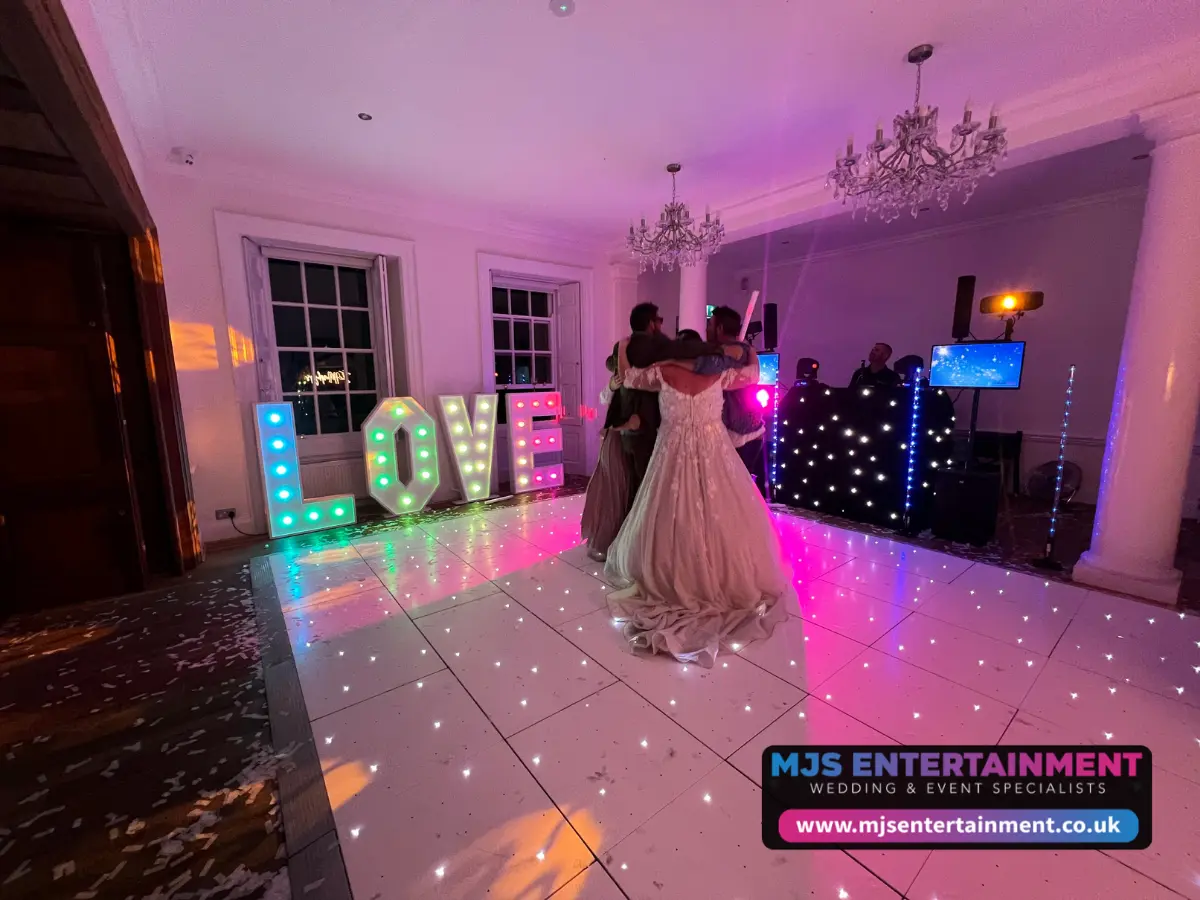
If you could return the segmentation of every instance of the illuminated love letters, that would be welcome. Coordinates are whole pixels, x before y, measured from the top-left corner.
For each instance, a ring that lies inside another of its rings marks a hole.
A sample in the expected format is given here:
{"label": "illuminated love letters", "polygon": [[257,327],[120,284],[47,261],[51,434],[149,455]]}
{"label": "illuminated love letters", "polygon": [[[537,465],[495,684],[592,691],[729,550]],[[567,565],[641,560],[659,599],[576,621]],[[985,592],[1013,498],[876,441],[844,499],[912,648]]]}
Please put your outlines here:
{"label": "illuminated love letters", "polygon": [[[437,452],[437,430],[434,420],[414,398],[408,397],[383,399],[363,424],[362,431],[368,488],[372,496],[393,515],[421,510],[433,495],[440,482]],[[403,479],[399,464],[401,456],[396,434],[404,431],[407,450],[407,482]]]}
{"label": "illuminated love letters", "polygon": [[350,496],[332,496],[307,500],[303,499],[292,404],[286,402],[257,404],[255,422],[266,500],[269,531],[272,538],[284,537],[356,522],[354,497]]}
{"label": "illuminated love letters", "polygon": [[[562,453],[562,431],[556,424],[561,415],[561,398],[558,392],[532,392],[506,394],[508,431],[513,489],[515,494],[563,484],[563,468],[561,463],[539,466],[536,459],[538,454]],[[554,420],[549,428],[544,423],[545,418]]]}
{"label": "illuminated love letters", "polygon": [[468,501],[484,500],[490,495],[493,454],[493,443],[496,421],[497,394],[484,394],[475,396],[473,418],[468,418],[466,404],[461,396],[439,396],[442,422],[451,445],[462,497]]}

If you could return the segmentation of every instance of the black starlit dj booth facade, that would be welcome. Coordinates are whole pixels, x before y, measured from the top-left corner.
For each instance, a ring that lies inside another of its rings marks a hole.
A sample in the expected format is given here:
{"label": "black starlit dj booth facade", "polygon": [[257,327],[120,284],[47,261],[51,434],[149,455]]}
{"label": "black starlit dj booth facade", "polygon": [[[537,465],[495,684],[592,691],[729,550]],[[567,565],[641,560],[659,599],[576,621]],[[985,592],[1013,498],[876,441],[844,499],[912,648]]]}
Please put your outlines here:
{"label": "black starlit dj booth facade", "polygon": [[914,387],[878,388],[834,388],[815,384],[793,387],[780,401],[772,427],[774,437],[770,467],[776,502],[883,527],[919,531],[929,527],[932,517],[935,476],[951,466],[955,409],[949,397],[943,389],[920,387],[914,397]]}

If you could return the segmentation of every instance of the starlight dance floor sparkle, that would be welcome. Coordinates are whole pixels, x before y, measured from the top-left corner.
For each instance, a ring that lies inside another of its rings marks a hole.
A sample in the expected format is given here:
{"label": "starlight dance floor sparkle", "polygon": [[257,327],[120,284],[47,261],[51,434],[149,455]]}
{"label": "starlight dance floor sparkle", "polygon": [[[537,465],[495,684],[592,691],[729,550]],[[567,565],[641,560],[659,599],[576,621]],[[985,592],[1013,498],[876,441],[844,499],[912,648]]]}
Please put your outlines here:
{"label": "starlight dance floor sparkle", "polygon": [[[628,654],[606,611],[604,574],[579,545],[580,495],[375,532],[349,542],[277,554],[270,558],[353,894],[360,900],[493,897],[616,900],[620,898],[968,898],[972,900],[1200,897],[1200,619],[783,514],[776,523],[795,573],[798,601],[772,638],[721,657],[712,671]],[[1081,743],[1146,744],[1154,753],[1154,845],[1147,852],[772,852],[760,845],[760,751],[772,743]]]}

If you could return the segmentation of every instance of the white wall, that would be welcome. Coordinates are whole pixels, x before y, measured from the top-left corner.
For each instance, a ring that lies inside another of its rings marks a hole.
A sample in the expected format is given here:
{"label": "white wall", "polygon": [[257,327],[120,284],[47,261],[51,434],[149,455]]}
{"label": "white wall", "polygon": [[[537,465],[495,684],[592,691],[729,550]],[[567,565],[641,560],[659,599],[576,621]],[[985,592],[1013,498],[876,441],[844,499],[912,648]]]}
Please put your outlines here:
{"label": "white wall", "polygon": [[[1015,392],[984,392],[979,421],[981,429],[1025,432],[1025,469],[1056,457],[1068,366],[1078,365],[1068,457],[1084,467],[1083,500],[1095,499],[1141,225],[1144,196],[1136,192],[1076,203],[1004,220],[909,236],[889,242],[813,254],[766,270],[746,271],[723,265],[719,254],[709,262],[709,303],[745,304],[739,281],[748,276],[751,290],[763,289],[761,301],[779,304],[781,363],[788,378],[800,356],[819,359],[823,382],[844,386],[874,342],[884,341],[894,346],[894,359],[913,352],[928,361],[932,344],[949,342],[957,278],[962,275],[977,275],[976,299],[999,291],[1027,289],[1045,291],[1045,306],[1017,323],[1015,338],[1028,342],[1022,389]],[[981,340],[1003,334],[999,321],[974,313],[973,332]],[[971,392],[963,392],[957,404],[960,426],[965,428],[970,412]]]}
{"label": "white wall", "polygon": [[[261,492],[256,460],[248,457],[244,433],[245,403],[238,399],[233,374],[234,358],[228,336],[228,322],[245,320],[245,311],[232,311],[222,289],[213,211],[218,210],[415,241],[417,286],[426,396],[417,398],[433,410],[431,399],[441,394],[471,395],[484,387],[477,254],[483,252],[593,268],[594,301],[583,322],[584,364],[600,370],[586,386],[603,381],[603,361],[615,337],[613,274],[602,254],[571,246],[550,246],[547,242],[479,233],[405,219],[393,213],[317,202],[272,192],[266,185],[254,189],[154,171],[142,183],[161,237],[168,306],[172,322],[182,405],[200,529],[206,542],[236,536],[230,525],[215,520],[217,508],[238,508],[240,527],[246,531],[251,492]],[[441,496],[447,496],[453,479],[443,459]],[[595,446],[588,446],[589,465],[595,458]]]}

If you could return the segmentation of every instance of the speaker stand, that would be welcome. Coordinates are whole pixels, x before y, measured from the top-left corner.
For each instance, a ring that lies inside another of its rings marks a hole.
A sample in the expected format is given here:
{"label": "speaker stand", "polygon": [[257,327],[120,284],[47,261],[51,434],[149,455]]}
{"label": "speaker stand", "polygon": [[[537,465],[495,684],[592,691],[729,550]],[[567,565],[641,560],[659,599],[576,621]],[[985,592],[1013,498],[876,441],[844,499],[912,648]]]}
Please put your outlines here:
{"label": "speaker stand", "polygon": [[974,450],[981,393],[981,389],[974,389],[973,394],[968,436],[967,450],[967,454],[964,466],[964,471],[972,471],[974,467]]}

